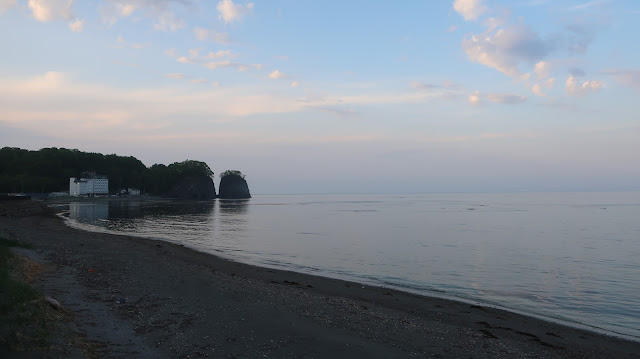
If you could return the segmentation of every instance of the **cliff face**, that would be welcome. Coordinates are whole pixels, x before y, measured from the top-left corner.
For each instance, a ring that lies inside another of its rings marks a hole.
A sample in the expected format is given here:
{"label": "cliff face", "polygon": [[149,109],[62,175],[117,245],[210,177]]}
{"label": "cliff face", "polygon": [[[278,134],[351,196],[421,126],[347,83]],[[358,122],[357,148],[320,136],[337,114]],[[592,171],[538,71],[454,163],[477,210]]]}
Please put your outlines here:
{"label": "cliff face", "polygon": [[205,176],[190,176],[184,178],[177,184],[172,187],[164,196],[175,198],[201,200],[216,199],[216,193],[215,188],[212,178]]}
{"label": "cliff face", "polygon": [[235,175],[223,176],[220,183],[220,187],[219,198],[224,199],[246,199],[251,198],[250,192],[246,181],[243,177]]}

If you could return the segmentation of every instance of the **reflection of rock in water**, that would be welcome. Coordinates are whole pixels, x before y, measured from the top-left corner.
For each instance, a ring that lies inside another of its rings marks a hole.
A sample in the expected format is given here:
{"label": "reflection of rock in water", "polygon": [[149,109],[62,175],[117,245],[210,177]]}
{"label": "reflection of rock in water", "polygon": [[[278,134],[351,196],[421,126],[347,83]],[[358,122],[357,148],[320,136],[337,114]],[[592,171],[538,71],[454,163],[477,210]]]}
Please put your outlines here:
{"label": "reflection of rock in water", "polygon": [[69,202],[69,218],[70,218],[80,223],[88,223],[106,226],[106,221],[109,217],[109,207],[108,203],[100,202],[102,203],[82,202]]}
{"label": "reflection of rock in water", "polygon": [[249,200],[218,200],[221,215],[222,214],[246,214],[248,210]]}

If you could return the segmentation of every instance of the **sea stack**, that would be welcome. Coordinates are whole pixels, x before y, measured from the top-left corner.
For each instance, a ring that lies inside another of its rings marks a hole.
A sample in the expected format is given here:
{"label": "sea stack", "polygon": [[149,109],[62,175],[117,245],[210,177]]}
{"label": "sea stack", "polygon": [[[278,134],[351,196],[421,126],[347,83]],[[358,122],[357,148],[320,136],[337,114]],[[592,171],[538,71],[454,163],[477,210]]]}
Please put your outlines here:
{"label": "sea stack", "polygon": [[186,199],[205,200],[215,199],[216,197],[215,187],[212,178],[204,175],[202,176],[186,176],[170,189],[166,196],[176,198]]}
{"label": "sea stack", "polygon": [[225,199],[247,199],[251,198],[250,192],[246,181],[243,174],[239,171],[235,170],[227,170],[220,174],[221,179],[218,198]]}

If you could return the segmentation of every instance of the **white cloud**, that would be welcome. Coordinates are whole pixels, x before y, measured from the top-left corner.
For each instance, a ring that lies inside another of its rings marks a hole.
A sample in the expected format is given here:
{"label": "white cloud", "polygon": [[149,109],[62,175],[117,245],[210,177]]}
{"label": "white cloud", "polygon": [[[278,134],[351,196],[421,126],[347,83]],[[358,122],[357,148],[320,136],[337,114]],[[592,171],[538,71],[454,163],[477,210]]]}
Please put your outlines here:
{"label": "white cloud", "polygon": [[194,34],[197,39],[201,41],[211,41],[222,44],[229,44],[231,41],[228,34],[206,29],[204,28],[194,27]]}
{"label": "white cloud", "polygon": [[208,68],[213,70],[221,68],[233,68],[239,71],[247,71],[253,69],[260,69],[264,66],[260,64],[246,64],[238,63],[230,61],[219,61],[215,62],[210,62],[203,65]]}
{"label": "white cloud", "polygon": [[223,20],[226,23],[231,23],[240,19],[247,14],[252,11],[254,7],[254,3],[249,3],[245,5],[239,5],[235,4],[232,0],[223,0],[217,3],[217,9],[219,13],[219,18]]}
{"label": "white cloud", "polygon": [[16,4],[16,0],[0,0],[0,15],[6,11],[11,8]]}
{"label": "white cloud", "polygon": [[83,29],[84,21],[79,19],[76,20],[71,22],[68,25],[71,31],[76,32],[81,32]]}
{"label": "white cloud", "polygon": [[290,83],[290,87],[293,88],[297,87],[299,86],[299,82],[297,81],[293,81]]}
{"label": "white cloud", "polygon": [[467,36],[463,41],[462,46],[468,57],[471,61],[476,62],[497,70],[515,79],[524,80],[528,79],[529,74],[521,71],[519,67],[522,63],[532,63],[538,61],[547,55],[550,50],[550,45],[522,24],[505,27],[490,27],[484,34]]}
{"label": "white cloud", "polygon": [[555,78],[550,78],[545,81],[545,86],[548,88],[546,89],[550,89],[554,86],[555,82]]}
{"label": "white cloud", "polygon": [[278,70],[274,70],[267,76],[271,79],[283,79],[287,78],[287,75],[282,72]]}
{"label": "white cloud", "polygon": [[535,84],[531,87],[532,92],[536,95],[539,96],[546,96],[545,90],[546,91],[548,91],[552,89],[555,83],[555,78],[547,78],[543,83],[539,83]]}
{"label": "white cloud", "polygon": [[206,79],[200,78],[196,79],[192,79],[191,82],[191,83],[198,84],[204,84],[210,82]]}
{"label": "white cloud", "polygon": [[586,81],[581,84],[579,83],[577,78],[572,75],[567,78],[565,85],[565,90],[569,95],[576,96],[585,96],[591,92],[595,92],[599,90],[603,87],[603,83],[595,80],[590,81]]}
{"label": "white cloud", "polygon": [[181,19],[176,16],[171,12],[165,12],[160,15],[156,17],[154,24],[154,29],[164,31],[170,30],[173,31],[179,30],[185,26],[185,22]]}
{"label": "white cloud", "polygon": [[[172,10],[173,4],[181,5],[187,7],[191,5],[191,1],[175,0],[109,0],[106,4],[100,7],[100,11],[104,22],[113,25],[122,18],[130,17],[135,11],[137,14],[139,9],[143,17],[152,19],[154,29],[164,31],[174,31],[178,30],[186,25],[183,19],[176,16]],[[133,21],[138,21],[140,17],[136,17]]]}
{"label": "white cloud", "polygon": [[440,86],[440,84],[426,83],[424,82],[416,81],[410,84],[411,87],[418,90],[425,91],[448,90],[452,91],[461,89],[461,85],[451,81],[445,79]]}
{"label": "white cloud", "polygon": [[228,57],[233,57],[234,55],[232,51],[230,50],[220,50],[216,52],[209,52],[205,57],[204,55],[204,59],[208,60],[219,59],[217,58]]}
{"label": "white cloud", "polygon": [[466,20],[476,20],[481,15],[487,11],[487,7],[483,4],[483,0],[455,0],[453,6],[454,10],[460,14]]}
{"label": "white cloud", "polygon": [[547,78],[550,74],[551,66],[549,62],[543,61],[539,61],[534,67],[534,71],[539,79],[542,79]]}
{"label": "white cloud", "polygon": [[43,22],[58,20],[70,20],[74,18],[72,7],[75,0],[28,0],[28,6],[36,20]]}
{"label": "white cloud", "polygon": [[610,0],[599,0],[595,1],[591,1],[577,5],[572,6],[567,10],[574,10],[572,11],[579,10],[584,10],[592,7],[597,6],[603,5],[610,2]]}
{"label": "white cloud", "polygon": [[532,87],[532,91],[535,95],[540,96],[546,96],[544,92],[543,91],[542,86],[538,84],[534,84]]}
{"label": "white cloud", "polygon": [[472,106],[479,106],[480,104],[480,96],[478,92],[477,90],[476,92],[468,96],[468,103]]}
{"label": "white cloud", "polygon": [[173,79],[184,79],[185,77],[185,75],[181,73],[168,73],[163,75],[165,76],[165,77]]}
{"label": "white cloud", "polygon": [[[131,43],[125,40],[122,36],[118,36],[116,40],[116,45],[112,46],[115,48],[128,48],[126,47],[132,48],[138,50],[150,47],[152,43],[146,42],[148,43]],[[166,55],[167,53],[172,50],[168,50],[164,52]]]}
{"label": "white cloud", "polygon": [[640,70],[620,69],[615,69],[611,70],[607,70],[602,72],[607,75],[612,75],[617,82],[623,85],[628,86],[640,91]]}
{"label": "white cloud", "polygon": [[219,58],[228,57],[232,58],[236,55],[230,50],[220,50],[216,52],[211,51],[203,56],[199,55],[203,48],[198,48],[194,49],[188,49],[188,56],[179,56],[175,50],[175,49],[166,50],[165,53],[168,56],[176,58],[178,62],[183,63],[188,63],[192,64],[199,63],[203,63],[212,60],[221,59]]}
{"label": "white cloud", "polygon": [[488,94],[484,97],[488,100],[495,103],[508,104],[518,104],[523,103],[527,101],[527,97],[519,95],[511,94]]}
{"label": "white cloud", "polygon": [[125,17],[129,16],[133,13],[136,8],[133,4],[116,4],[116,8],[120,15]]}
{"label": "white cloud", "polygon": [[513,94],[497,93],[482,94],[478,91],[476,91],[468,96],[468,103],[472,106],[477,106],[481,105],[483,100],[487,100],[494,103],[507,104],[518,104],[523,103],[527,101],[527,97]]}

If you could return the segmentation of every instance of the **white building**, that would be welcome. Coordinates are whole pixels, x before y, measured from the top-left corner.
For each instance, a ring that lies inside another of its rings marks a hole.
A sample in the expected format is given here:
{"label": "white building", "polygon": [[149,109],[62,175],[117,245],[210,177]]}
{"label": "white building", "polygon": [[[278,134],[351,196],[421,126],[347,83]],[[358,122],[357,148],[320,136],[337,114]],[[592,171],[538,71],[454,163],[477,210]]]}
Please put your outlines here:
{"label": "white building", "polygon": [[131,196],[139,196],[141,193],[140,189],[134,188],[128,188],[128,194]]}
{"label": "white building", "polygon": [[85,196],[108,195],[108,177],[98,175],[94,172],[87,172],[82,174],[80,178],[71,177],[69,184],[69,196]]}

